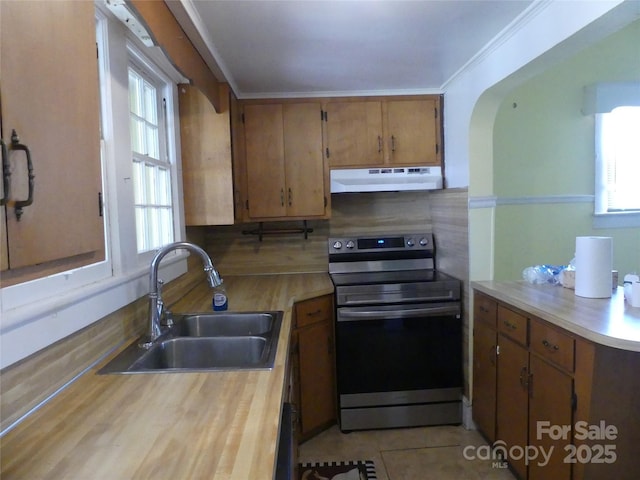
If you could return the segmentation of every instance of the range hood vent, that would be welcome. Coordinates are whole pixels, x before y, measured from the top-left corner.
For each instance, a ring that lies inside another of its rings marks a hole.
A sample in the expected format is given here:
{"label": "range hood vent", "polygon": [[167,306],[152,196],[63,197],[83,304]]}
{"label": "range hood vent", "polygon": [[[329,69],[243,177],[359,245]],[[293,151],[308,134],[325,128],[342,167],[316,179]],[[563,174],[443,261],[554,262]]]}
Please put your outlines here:
{"label": "range hood vent", "polygon": [[443,185],[442,171],[441,167],[425,166],[417,167],[389,167],[358,169],[336,169],[330,171],[331,193],[366,192],[405,191],[415,191],[441,189]]}

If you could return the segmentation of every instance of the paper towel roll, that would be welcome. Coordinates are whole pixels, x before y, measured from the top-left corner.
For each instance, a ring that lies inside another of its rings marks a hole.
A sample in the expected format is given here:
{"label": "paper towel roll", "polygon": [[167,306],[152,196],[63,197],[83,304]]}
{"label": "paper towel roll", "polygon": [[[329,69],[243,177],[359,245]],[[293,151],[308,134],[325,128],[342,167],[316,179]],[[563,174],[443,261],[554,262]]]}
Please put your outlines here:
{"label": "paper towel roll", "polygon": [[640,282],[636,282],[632,284],[631,292],[632,290],[630,304],[633,307],[640,307]]}
{"label": "paper towel roll", "polygon": [[604,298],[611,297],[612,293],[611,283],[612,259],[613,254],[612,241],[612,237],[590,237],[576,237],[575,268],[576,272],[575,287],[575,294],[582,297],[593,298]]}

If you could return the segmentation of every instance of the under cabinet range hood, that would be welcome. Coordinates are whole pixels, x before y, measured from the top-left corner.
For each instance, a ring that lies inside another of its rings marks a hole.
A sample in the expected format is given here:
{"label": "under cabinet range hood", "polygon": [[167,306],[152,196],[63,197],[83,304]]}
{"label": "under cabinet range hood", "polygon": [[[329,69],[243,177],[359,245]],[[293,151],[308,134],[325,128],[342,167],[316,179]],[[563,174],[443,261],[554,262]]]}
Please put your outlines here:
{"label": "under cabinet range hood", "polygon": [[412,191],[442,189],[443,185],[442,167],[426,166],[417,166],[415,167],[389,167],[354,169],[335,169],[330,171],[331,193],[364,192],[407,191]]}

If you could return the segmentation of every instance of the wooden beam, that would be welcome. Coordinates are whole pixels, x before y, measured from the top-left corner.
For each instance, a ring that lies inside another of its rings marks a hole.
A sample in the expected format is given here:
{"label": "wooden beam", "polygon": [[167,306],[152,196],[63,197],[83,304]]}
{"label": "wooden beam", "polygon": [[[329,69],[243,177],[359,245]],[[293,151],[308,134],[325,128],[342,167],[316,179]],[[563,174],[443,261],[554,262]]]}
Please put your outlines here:
{"label": "wooden beam", "polygon": [[128,4],[136,11],[138,19],[145,25],[155,44],[161,47],[175,66],[186,77],[206,96],[215,108],[216,112],[221,113],[223,107],[221,103],[220,87],[219,83],[205,62],[163,0],[127,0]]}

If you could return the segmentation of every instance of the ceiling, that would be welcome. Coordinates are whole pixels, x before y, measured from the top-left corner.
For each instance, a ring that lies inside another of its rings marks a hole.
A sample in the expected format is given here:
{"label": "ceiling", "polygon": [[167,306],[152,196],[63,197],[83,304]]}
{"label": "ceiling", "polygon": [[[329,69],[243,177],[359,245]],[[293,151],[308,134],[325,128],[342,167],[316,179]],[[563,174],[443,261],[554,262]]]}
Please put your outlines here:
{"label": "ceiling", "polygon": [[176,0],[167,3],[193,41],[195,31],[200,38],[194,42],[207,62],[221,80],[228,82],[239,98],[442,92],[448,81],[471,60],[512,28],[534,2],[530,0],[307,0],[233,0]]}

